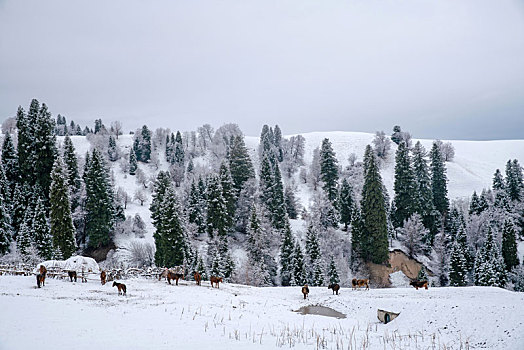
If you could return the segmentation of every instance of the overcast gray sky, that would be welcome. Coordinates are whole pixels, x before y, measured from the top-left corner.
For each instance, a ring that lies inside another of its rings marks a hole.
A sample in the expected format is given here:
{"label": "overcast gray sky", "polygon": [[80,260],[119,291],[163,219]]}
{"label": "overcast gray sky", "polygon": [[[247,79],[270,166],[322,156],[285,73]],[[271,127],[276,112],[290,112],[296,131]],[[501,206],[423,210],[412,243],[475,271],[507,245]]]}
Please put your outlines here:
{"label": "overcast gray sky", "polygon": [[313,131],[390,131],[396,123],[419,138],[466,139],[524,138],[524,3],[520,1],[320,1],[316,0],[202,1],[10,1],[0,0],[0,119],[14,115],[19,104],[27,108],[32,97],[47,103],[53,115],[59,113],[84,125],[100,117],[106,122],[119,119],[128,131],[145,123],[153,128],[160,126],[192,131],[205,122],[217,127],[226,122],[237,123],[247,135],[258,135],[263,124],[279,124],[285,134]]}

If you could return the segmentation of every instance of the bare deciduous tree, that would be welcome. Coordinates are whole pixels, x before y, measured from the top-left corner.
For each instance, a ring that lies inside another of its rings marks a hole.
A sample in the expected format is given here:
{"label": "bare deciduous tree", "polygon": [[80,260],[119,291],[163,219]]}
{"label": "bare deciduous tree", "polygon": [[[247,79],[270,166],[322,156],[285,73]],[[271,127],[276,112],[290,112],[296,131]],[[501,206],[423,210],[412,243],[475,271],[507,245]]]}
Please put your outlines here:
{"label": "bare deciduous tree", "polygon": [[134,198],[135,199],[139,201],[141,206],[143,206],[144,202],[147,200],[147,196],[146,193],[141,189],[139,189],[135,191]]}
{"label": "bare deciduous tree", "polygon": [[111,123],[111,127],[114,131],[117,139],[118,139],[119,135],[122,135],[122,123],[119,121],[115,121]]}

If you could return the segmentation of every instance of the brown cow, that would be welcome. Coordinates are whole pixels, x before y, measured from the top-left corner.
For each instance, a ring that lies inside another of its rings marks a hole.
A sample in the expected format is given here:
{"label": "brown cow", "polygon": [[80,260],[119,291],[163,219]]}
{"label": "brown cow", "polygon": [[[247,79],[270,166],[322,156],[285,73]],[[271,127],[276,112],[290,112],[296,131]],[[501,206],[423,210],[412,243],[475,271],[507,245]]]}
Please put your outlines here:
{"label": "brown cow", "polygon": [[194,275],[193,275],[196,282],[196,284],[200,286],[201,284],[201,276],[199,272],[195,272]]}
{"label": "brown cow", "polygon": [[104,271],[103,269],[100,275],[101,283],[103,285],[105,285],[106,281],[106,277],[107,277],[105,269]]}
{"label": "brown cow", "polygon": [[112,286],[114,287],[116,286],[118,290],[118,291],[119,296],[122,292],[122,295],[126,295],[126,285],[122,283],[118,283],[115,281]]}
{"label": "brown cow", "polygon": [[428,288],[428,281],[412,281],[411,280],[410,285],[416,288],[416,290],[423,287],[427,290]]}
{"label": "brown cow", "polygon": [[184,275],[182,274],[176,273],[169,271],[167,273],[167,280],[169,284],[171,284],[171,280],[175,280],[176,282],[177,287],[178,285],[178,280],[180,279],[184,279]]}
{"label": "brown cow", "polygon": [[365,286],[367,291],[368,289],[369,291],[369,279],[355,279],[355,277],[352,281],[352,288],[353,290]]}
{"label": "brown cow", "polygon": [[339,284],[335,284],[337,283],[333,284],[330,284],[328,287],[328,289],[332,289],[333,293],[334,296],[335,292],[337,296],[338,294],[338,292],[340,288]]}
{"label": "brown cow", "polygon": [[223,280],[222,277],[211,276],[210,278],[211,286],[212,287],[213,287],[213,283],[217,284],[216,285],[216,288],[219,288],[219,283],[224,281]]}
{"label": "brown cow", "polygon": [[306,297],[307,297],[309,293],[309,289],[307,284],[302,287],[302,292],[304,296],[304,299],[306,299]]}

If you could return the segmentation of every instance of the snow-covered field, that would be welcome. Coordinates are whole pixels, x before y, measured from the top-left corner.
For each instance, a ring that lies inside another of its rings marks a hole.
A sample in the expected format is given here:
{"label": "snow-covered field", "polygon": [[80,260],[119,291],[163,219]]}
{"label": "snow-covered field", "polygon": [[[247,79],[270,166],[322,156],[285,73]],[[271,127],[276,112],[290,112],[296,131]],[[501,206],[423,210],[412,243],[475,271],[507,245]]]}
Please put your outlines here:
{"label": "snow-covered field", "polygon": [[[47,279],[45,288],[36,289],[34,276],[26,277],[0,276],[0,350],[10,350],[35,348],[42,349],[223,349],[325,348],[330,349],[454,349],[465,348],[524,349],[524,294],[486,287],[412,289],[404,288],[379,289],[367,291],[343,288],[336,297],[327,288],[313,287],[308,300],[303,300],[299,287],[261,288],[230,284],[221,284],[220,289],[211,289],[208,281],[197,287],[194,282],[182,281],[179,286],[169,285],[164,281],[137,279],[123,281],[128,286],[128,296],[119,296],[110,283],[103,286],[97,281],[71,283],[64,280]],[[346,314],[345,319],[314,315],[302,315],[292,311],[307,305],[322,305]],[[377,308],[400,313],[399,317],[387,325],[377,322]]]}

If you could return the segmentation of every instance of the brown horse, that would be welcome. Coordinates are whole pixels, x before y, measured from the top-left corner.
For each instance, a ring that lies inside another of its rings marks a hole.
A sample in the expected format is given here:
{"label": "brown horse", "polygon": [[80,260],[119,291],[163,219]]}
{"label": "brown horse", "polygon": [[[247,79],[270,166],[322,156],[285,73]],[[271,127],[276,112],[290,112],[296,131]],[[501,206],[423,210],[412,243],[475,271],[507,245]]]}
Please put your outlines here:
{"label": "brown horse", "polygon": [[359,290],[360,288],[361,287],[366,287],[366,290],[369,290],[369,279],[355,279],[355,277],[352,281],[352,288],[353,290],[358,288]]}
{"label": "brown horse", "polygon": [[309,290],[308,285],[304,285],[302,288],[302,292],[304,296],[304,299],[306,299],[309,293]]}
{"label": "brown horse", "polygon": [[196,282],[196,284],[200,286],[201,284],[201,276],[199,272],[195,272],[193,276]]}
{"label": "brown horse", "polygon": [[428,281],[412,281],[411,280],[410,285],[416,288],[417,291],[420,288],[425,288],[427,291],[428,287]]}
{"label": "brown horse", "polygon": [[[39,275],[41,276],[40,281],[43,287],[44,285],[45,287],[45,282],[47,271],[46,267],[44,265],[40,265],[39,271],[40,271]],[[38,277],[37,280],[38,282]]]}
{"label": "brown horse", "polygon": [[101,275],[100,273],[101,284],[104,285],[105,285],[106,281],[106,277],[107,277],[105,270],[102,270]]}
{"label": "brown horse", "polygon": [[175,280],[176,282],[177,287],[178,285],[178,280],[180,279],[184,279],[184,275],[182,274],[176,273],[169,271],[168,270],[167,276],[167,280],[169,284],[171,284],[171,280]]}
{"label": "brown horse", "polygon": [[332,289],[333,293],[334,294],[338,295],[339,290],[340,288],[339,284],[335,284],[337,283],[333,284],[330,284],[328,287],[328,289]]}
{"label": "brown horse", "polygon": [[118,291],[119,296],[122,292],[123,295],[126,295],[126,285],[122,283],[119,283],[115,281],[112,286],[113,287],[117,286]]}
{"label": "brown horse", "polygon": [[76,271],[68,271],[68,275],[70,279],[71,282],[73,282],[73,278],[76,283],[77,281],[77,275]]}
{"label": "brown horse", "polygon": [[219,283],[224,281],[223,280],[222,277],[211,276],[210,278],[211,286],[212,287],[213,287],[213,283],[217,284],[216,285],[216,288],[219,288]]}

